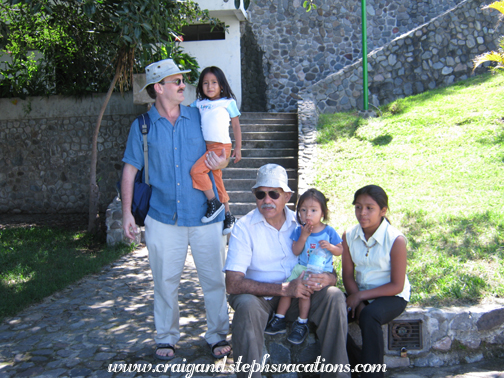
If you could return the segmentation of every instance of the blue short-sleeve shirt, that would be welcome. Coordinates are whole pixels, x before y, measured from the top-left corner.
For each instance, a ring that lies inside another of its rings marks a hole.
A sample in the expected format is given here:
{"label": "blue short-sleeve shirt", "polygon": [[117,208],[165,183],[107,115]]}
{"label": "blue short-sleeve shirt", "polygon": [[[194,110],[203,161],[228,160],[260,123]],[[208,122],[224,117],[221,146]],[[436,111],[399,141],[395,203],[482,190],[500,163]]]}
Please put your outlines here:
{"label": "blue short-sleeve shirt", "polygon": [[[305,266],[307,266],[309,259],[310,253],[317,248],[321,240],[325,240],[334,245],[336,245],[342,242],[341,238],[334,228],[327,224],[324,229],[317,233],[313,233],[307,238],[304,249],[298,257],[298,264]],[[333,272],[333,256],[328,250],[324,249],[326,253],[326,257],[324,261],[324,271]],[[295,241],[299,240],[302,230],[301,226],[297,226],[295,230],[291,233],[291,239]]]}
{"label": "blue short-sleeve shirt", "polygon": [[[173,126],[166,118],[160,116],[154,104],[148,112],[151,122],[148,137],[149,180],[152,187],[152,193],[148,215],[157,221],[167,224],[190,227],[203,225],[201,218],[205,215],[207,208],[207,200],[203,192],[193,188],[190,173],[191,168],[196,161],[206,153],[206,145],[201,132],[199,109],[180,106],[180,115]],[[132,124],[129,134],[123,161],[141,170],[144,166],[143,137],[139,129],[137,119]],[[209,172],[214,192],[218,197],[212,173]],[[211,223],[224,220],[223,212]]]}

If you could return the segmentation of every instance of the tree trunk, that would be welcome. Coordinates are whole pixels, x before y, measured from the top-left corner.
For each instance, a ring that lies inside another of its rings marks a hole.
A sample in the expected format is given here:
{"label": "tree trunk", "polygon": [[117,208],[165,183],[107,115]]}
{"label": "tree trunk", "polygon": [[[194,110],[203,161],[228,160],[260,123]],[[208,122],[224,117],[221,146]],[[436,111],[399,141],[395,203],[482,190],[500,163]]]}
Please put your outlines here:
{"label": "tree trunk", "polygon": [[97,156],[97,141],[102,119],[118,79],[120,74],[119,69],[116,72],[100,110],[94,132],[92,142],[92,150],[90,172],[90,179],[89,186],[90,190],[89,195],[89,209],[88,232],[91,233],[95,233],[98,231],[99,223],[99,216],[98,212],[99,200],[99,188],[96,182]]}

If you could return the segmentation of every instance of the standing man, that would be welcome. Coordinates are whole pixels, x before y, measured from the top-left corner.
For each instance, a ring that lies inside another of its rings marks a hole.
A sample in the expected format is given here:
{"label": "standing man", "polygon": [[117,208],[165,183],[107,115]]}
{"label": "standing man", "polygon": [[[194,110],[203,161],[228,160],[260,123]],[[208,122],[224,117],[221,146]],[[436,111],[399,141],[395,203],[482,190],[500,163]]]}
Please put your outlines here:
{"label": "standing man", "polygon": [[[309,318],[317,327],[316,333],[321,345],[321,356],[325,364],[348,364],[346,349],[347,325],[347,316],[345,295],[335,286],[337,276],[333,273],[312,274],[309,280],[302,281],[304,274],[289,283],[285,281],[298,261],[292,250],[293,241],[290,237],[297,225],[295,213],[286,206],[293,192],[288,186],[287,174],[284,168],[275,164],[266,164],[259,169],[256,182],[252,189],[256,199],[257,208],[240,219],[232,230],[225,269],[226,275],[226,287],[229,294],[229,303],[235,311],[232,327],[232,338],[235,362],[241,356],[244,364],[261,363],[263,354],[264,331],[269,319],[276,309],[280,297],[287,296],[294,298],[311,298]],[[299,315],[297,299],[293,299],[286,316],[287,320],[295,320]],[[323,373],[323,377],[335,377],[337,373]],[[239,372],[238,378],[249,376],[247,372]],[[252,378],[261,378],[261,372],[254,372]],[[350,373],[339,373],[337,377],[349,377]]]}
{"label": "standing man", "polygon": [[[225,256],[225,239],[222,235],[224,214],[219,215],[214,221],[204,224],[200,222],[207,209],[206,197],[202,192],[193,188],[190,173],[191,166],[206,152],[206,145],[202,135],[198,109],[180,105],[184,99],[184,74],[190,70],[181,71],[172,59],[165,59],[146,66],[146,85],[143,89],[156,101],[149,111],[150,123],[148,138],[149,179],[152,189],[149,211],[145,221],[145,236],[154,283],[154,319],[157,333],[155,339],[157,346],[155,355],[158,359],[169,360],[175,357],[175,345],[180,338],[179,323],[178,288],[189,244],[193,256],[204,295],[208,330],[205,337],[215,359],[229,355],[231,348],[226,340],[229,327],[225,290],[224,276],[222,272]],[[131,127],[123,160],[125,164],[121,183],[122,193],[123,227],[125,236],[133,240],[136,227],[131,211],[134,178],[138,170],[144,168],[143,137],[138,126],[138,121],[134,121]],[[211,170],[224,168],[227,164],[225,156],[208,153],[207,164]]]}

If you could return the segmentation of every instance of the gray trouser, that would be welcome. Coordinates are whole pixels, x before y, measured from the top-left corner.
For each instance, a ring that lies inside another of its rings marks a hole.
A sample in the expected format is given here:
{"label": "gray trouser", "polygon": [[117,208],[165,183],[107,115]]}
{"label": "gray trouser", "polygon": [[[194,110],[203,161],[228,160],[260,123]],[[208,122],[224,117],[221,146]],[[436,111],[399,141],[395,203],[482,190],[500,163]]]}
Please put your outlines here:
{"label": "gray trouser", "polygon": [[[268,320],[276,308],[280,297],[276,297],[268,301],[261,297],[249,294],[229,295],[229,303],[235,311],[232,326],[232,334],[233,354],[235,363],[241,355],[243,363],[251,364],[254,360],[261,364],[263,353],[264,333]],[[309,315],[309,320],[317,326],[316,334],[321,344],[321,358],[325,359],[324,364],[349,364],[346,349],[346,342],[348,326],[347,321],[346,300],[344,295],[338,288],[331,286],[314,293],[311,297],[311,303]],[[297,299],[293,299],[286,315],[287,320],[295,320],[299,314]],[[350,377],[350,373],[323,373],[321,377]],[[239,372],[236,377],[241,378],[248,377],[247,373]],[[251,378],[261,378],[261,372],[254,372]]]}

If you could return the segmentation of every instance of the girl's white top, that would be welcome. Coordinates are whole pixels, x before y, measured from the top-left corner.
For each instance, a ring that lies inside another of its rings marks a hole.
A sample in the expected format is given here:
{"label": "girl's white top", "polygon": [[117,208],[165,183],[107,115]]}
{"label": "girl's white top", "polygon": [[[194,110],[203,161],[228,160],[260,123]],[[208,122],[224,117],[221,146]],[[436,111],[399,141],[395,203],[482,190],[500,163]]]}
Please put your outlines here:
{"label": "girl's white top", "polygon": [[[404,236],[401,232],[391,225],[384,219],[379,227],[371,237],[366,241],[362,228],[359,224],[346,231],[346,239],[349,249],[351,257],[355,266],[356,277],[356,282],[360,291],[372,289],[391,282],[391,272],[390,253],[394,242],[398,236]],[[410,297],[410,284],[406,273],[402,292],[396,295],[408,301]],[[369,253],[366,258],[367,249],[366,246],[373,247],[369,249]]]}
{"label": "girl's white top", "polygon": [[194,101],[191,105],[191,107],[196,107],[199,109],[201,117],[201,126],[204,140],[229,144],[231,141],[229,133],[230,119],[241,115],[237,107],[236,101],[234,99],[226,98],[222,98],[215,100],[209,100],[207,99]]}

